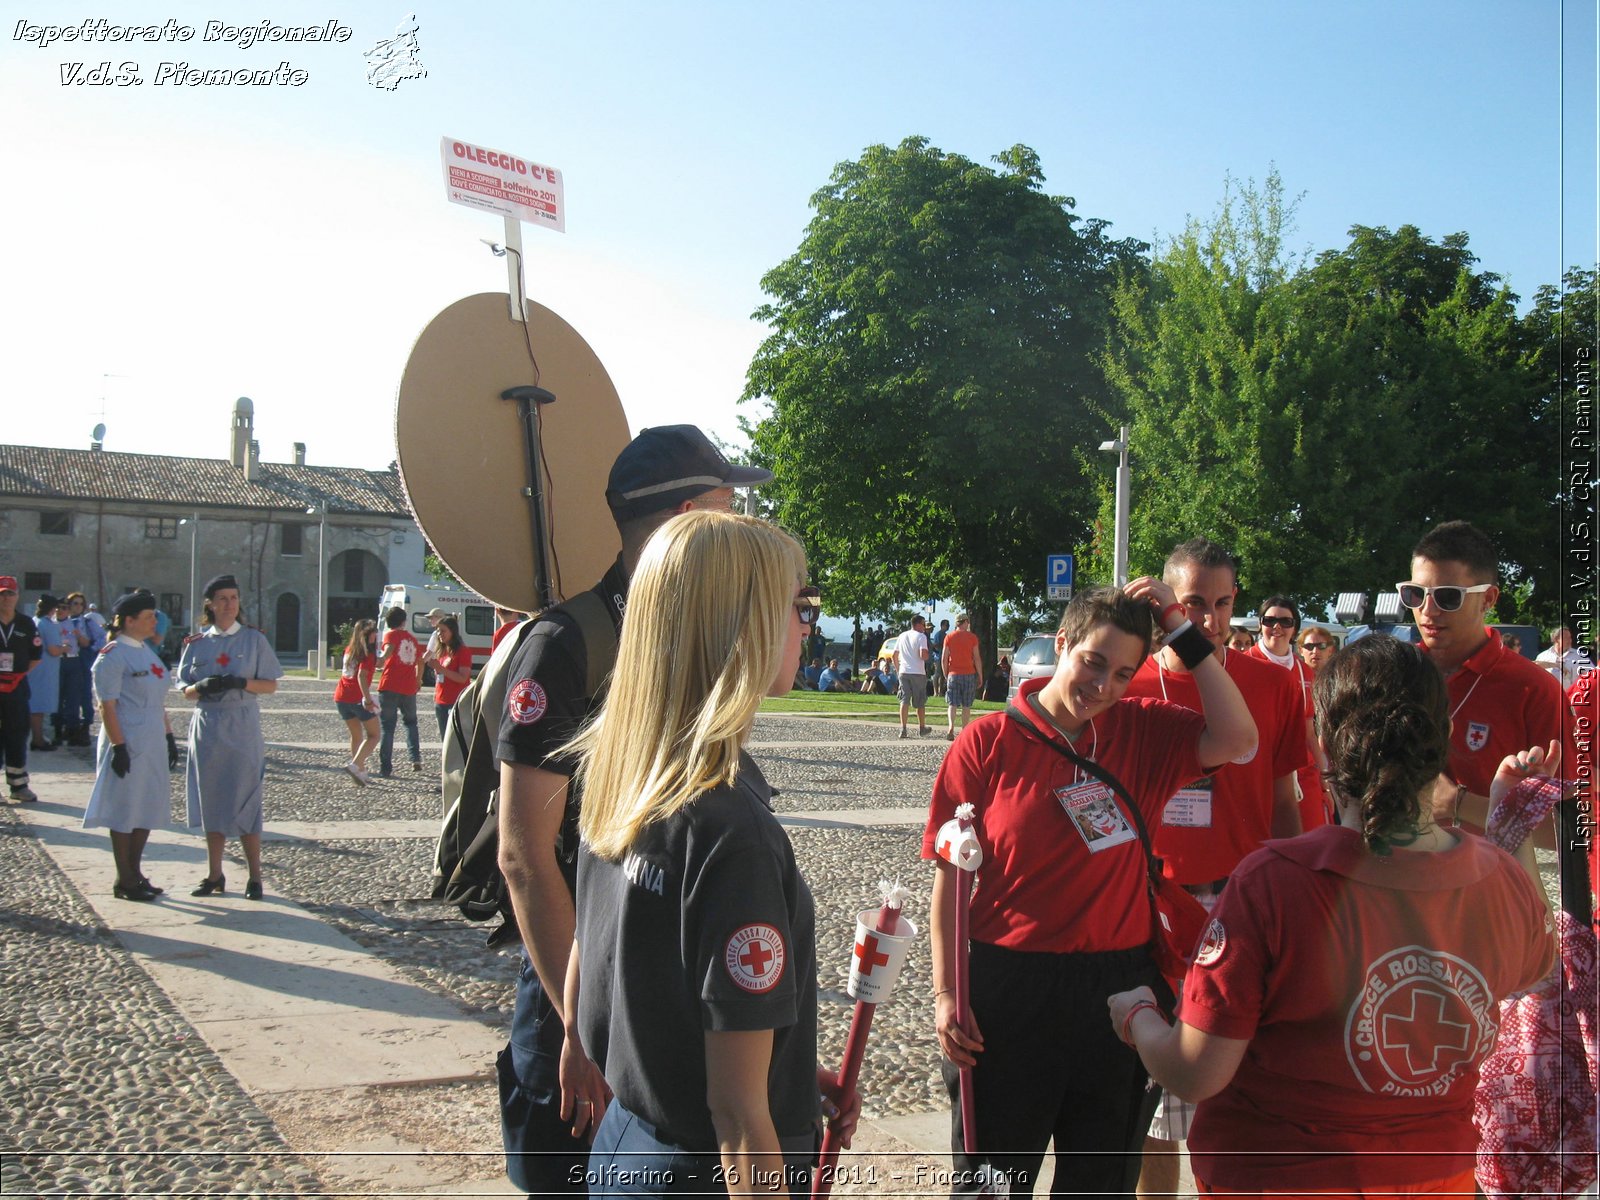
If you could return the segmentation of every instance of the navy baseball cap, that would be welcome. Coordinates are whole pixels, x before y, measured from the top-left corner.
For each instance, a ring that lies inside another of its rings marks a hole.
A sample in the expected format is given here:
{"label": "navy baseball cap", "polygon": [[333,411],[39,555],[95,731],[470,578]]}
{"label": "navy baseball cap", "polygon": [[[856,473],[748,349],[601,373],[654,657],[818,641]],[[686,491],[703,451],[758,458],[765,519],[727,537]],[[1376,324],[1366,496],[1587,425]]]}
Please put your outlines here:
{"label": "navy baseball cap", "polygon": [[692,425],[671,425],[644,429],[618,456],[609,475],[606,498],[616,519],[627,520],[674,507],[705,492],[724,487],[750,486],[770,482],[774,474],[763,468],[732,465],[699,428]]}

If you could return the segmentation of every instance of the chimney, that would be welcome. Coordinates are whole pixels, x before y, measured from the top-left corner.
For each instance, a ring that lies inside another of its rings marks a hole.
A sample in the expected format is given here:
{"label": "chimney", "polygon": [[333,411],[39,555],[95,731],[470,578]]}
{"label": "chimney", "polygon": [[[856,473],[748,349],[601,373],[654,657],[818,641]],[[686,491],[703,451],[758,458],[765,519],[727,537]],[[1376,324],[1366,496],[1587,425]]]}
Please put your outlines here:
{"label": "chimney", "polygon": [[306,443],[302,442],[294,442],[294,465],[299,466],[306,466]]}
{"label": "chimney", "polygon": [[234,468],[245,469],[247,452],[253,435],[253,402],[247,397],[240,397],[234,406],[231,433],[230,460]]}
{"label": "chimney", "polygon": [[247,456],[244,465],[244,476],[247,481],[255,481],[260,473],[260,445],[258,440],[251,440],[248,444]]}
{"label": "chimney", "polygon": [[91,441],[90,447],[91,451],[96,452],[103,451],[103,442],[97,439]]}

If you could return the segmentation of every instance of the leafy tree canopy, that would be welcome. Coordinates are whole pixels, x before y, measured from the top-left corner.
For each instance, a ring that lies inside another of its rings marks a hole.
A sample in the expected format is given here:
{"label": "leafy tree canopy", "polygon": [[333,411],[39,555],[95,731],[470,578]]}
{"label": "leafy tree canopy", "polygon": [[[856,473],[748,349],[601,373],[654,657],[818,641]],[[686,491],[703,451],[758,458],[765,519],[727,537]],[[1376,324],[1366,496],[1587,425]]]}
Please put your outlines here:
{"label": "leafy tree canopy", "polygon": [[772,329],[749,367],[744,401],[767,401],[767,412],[747,427],[755,457],[778,477],[763,493],[807,544],[830,611],[876,613],[912,597],[954,597],[966,603],[991,650],[995,603],[1037,592],[1045,551],[1070,547],[1083,537],[1093,500],[1077,451],[1107,433],[1095,414],[1108,400],[1096,356],[1107,335],[1110,286],[1117,273],[1139,279],[1142,243],[1109,238],[1104,221],[1079,217],[1072,198],[1046,194],[1037,154],[1020,144],[996,156],[996,170],[913,137],[892,148],[877,144],[839,167],[810,201],[815,213],[796,252],[762,278],[769,301],[754,314]]}

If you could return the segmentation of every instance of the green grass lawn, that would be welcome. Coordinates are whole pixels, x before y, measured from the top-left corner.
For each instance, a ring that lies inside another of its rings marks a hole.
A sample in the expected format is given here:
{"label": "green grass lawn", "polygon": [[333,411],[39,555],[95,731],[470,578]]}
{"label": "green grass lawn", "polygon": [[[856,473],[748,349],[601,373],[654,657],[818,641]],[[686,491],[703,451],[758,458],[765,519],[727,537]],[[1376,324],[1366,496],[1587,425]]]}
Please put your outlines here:
{"label": "green grass lawn", "polygon": [[[841,693],[821,693],[805,691],[795,691],[786,696],[766,699],[761,708],[761,713],[844,718],[898,722],[898,701],[897,697]],[[942,727],[947,724],[946,705],[943,698],[930,696],[927,707],[928,723]],[[1002,711],[1004,703],[979,701],[974,706],[973,712]]]}

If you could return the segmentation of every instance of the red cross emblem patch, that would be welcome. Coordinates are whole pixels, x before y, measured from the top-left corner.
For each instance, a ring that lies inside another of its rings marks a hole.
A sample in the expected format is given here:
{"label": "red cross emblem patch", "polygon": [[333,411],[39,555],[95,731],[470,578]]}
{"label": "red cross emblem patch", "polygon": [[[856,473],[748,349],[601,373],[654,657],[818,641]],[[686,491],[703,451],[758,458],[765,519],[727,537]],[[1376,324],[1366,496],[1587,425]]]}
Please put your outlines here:
{"label": "red cross emblem patch", "polygon": [[758,994],[766,993],[776,986],[784,972],[786,953],[782,937],[774,927],[764,924],[752,924],[741,927],[730,936],[725,949],[725,966],[734,983],[747,992]]}
{"label": "red cross emblem patch", "polygon": [[530,725],[539,721],[547,710],[547,697],[540,685],[532,679],[522,679],[513,687],[508,697],[508,708],[511,716],[517,724]]}
{"label": "red cross emblem patch", "polygon": [[218,655],[216,662],[218,666],[225,667],[232,661],[231,657],[225,652]]}

